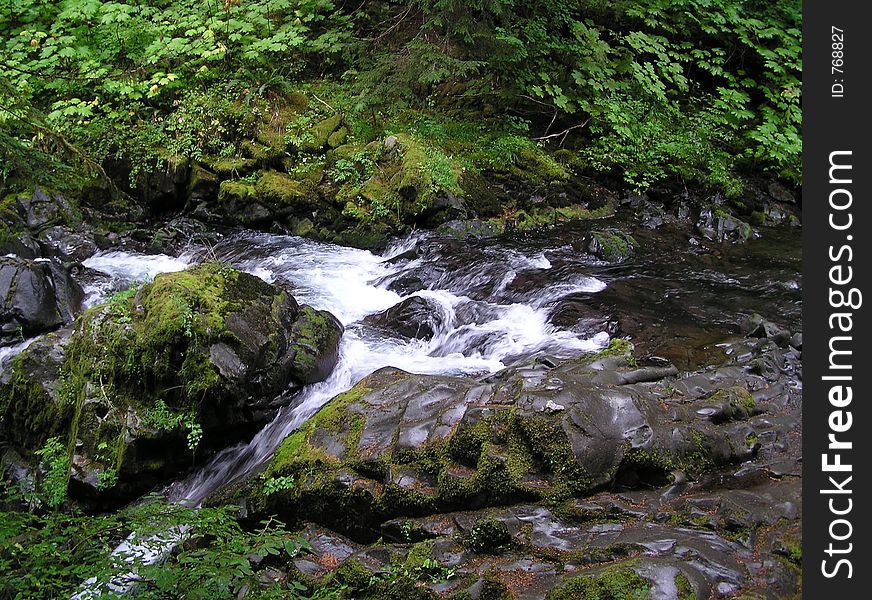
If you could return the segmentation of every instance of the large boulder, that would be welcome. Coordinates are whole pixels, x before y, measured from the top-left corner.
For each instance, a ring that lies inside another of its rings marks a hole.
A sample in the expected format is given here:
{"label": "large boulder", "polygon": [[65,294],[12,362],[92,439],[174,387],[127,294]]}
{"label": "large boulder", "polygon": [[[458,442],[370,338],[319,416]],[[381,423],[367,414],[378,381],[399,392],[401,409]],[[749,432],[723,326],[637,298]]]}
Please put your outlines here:
{"label": "large boulder", "polygon": [[84,229],[75,230],[65,226],[52,226],[40,233],[39,238],[44,256],[51,256],[65,262],[82,262],[97,252],[98,248],[92,233]]}
{"label": "large boulder", "polygon": [[181,272],[160,275],[137,291],[130,290],[85,313],[65,336],[54,336],[34,344],[13,361],[11,370],[0,382],[3,440],[22,450],[35,451],[48,437],[61,436],[73,450],[73,487],[81,495],[128,498],[189,467],[198,449],[222,447],[247,436],[263,426],[294,390],[328,376],[337,360],[342,326],[330,313],[299,305],[290,294],[253,276],[212,262]]}
{"label": "large boulder", "polygon": [[64,266],[52,260],[40,259],[30,260],[14,257],[0,257],[0,345],[10,344],[43,332],[50,331],[63,325],[71,323],[83,300],[83,289],[72,279]]}
{"label": "large boulder", "polygon": [[23,194],[18,196],[17,201],[20,213],[23,217],[28,228],[35,231],[54,225],[77,223],[80,221],[75,206],[61,194],[44,191],[37,187],[32,194]]}
{"label": "large boulder", "polygon": [[[256,490],[250,497],[268,514],[279,513],[290,519],[302,516],[361,540],[376,536],[379,524],[390,518],[534,500],[557,502],[605,488],[631,489],[662,486],[675,477],[695,477],[710,469],[750,459],[754,455],[756,436],[748,418],[760,411],[747,388],[747,373],[737,366],[687,379],[676,379],[677,370],[670,366],[637,367],[631,357],[628,343],[619,340],[600,355],[550,368],[545,363],[511,369],[481,381],[469,378],[415,375],[391,368],[382,369],[334,399],[282,443],[261,482],[270,490],[270,479],[294,478],[295,487],[261,496]],[[667,401],[678,389],[682,401]]]}

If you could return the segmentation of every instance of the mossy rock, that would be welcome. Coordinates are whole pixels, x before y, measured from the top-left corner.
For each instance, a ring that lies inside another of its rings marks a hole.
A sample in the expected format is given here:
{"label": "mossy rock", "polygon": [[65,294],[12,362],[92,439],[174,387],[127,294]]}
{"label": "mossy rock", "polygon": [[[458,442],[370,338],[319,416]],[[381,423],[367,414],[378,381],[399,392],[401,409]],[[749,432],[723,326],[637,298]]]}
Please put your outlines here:
{"label": "mossy rock", "polygon": [[[282,392],[325,378],[336,363],[342,326],[328,313],[297,305],[292,296],[256,277],[216,263],[206,263],[181,272],[162,274],[140,289],[127,291],[81,316],[63,349],[63,359],[53,383],[35,382],[22,389],[19,376],[0,387],[0,406],[4,406],[4,417],[25,428],[16,439],[23,450],[33,451],[38,440],[56,432],[58,417],[39,413],[21,415],[12,405],[23,398],[34,399],[26,405],[36,411],[37,401],[61,395],[71,415],[65,437],[74,449],[82,472],[81,483],[86,488],[94,471],[115,470],[126,491],[141,490],[191,464],[190,452],[200,443],[223,446],[257,430],[270,416],[269,404]],[[26,350],[18,360],[39,362],[42,357]]]}
{"label": "mossy rock", "polygon": [[200,200],[211,201],[217,198],[219,189],[219,179],[216,174],[202,167],[194,165],[191,169],[190,178],[188,184],[188,195],[193,200]]}
{"label": "mossy rock", "polygon": [[505,523],[493,518],[483,518],[477,522],[467,534],[462,544],[471,551],[480,554],[501,554],[511,547],[513,539]]}
{"label": "mossy rock", "polygon": [[[618,340],[600,353],[555,367],[551,381],[561,381],[558,390],[525,376],[524,368],[510,369],[485,383],[468,378],[415,375],[391,368],[381,369],[326,404],[318,413],[283,441],[263,477],[251,489],[254,511],[312,520],[360,539],[372,534],[389,518],[538,500],[558,502],[613,485],[625,488],[667,485],[672,471],[697,474],[718,466],[748,459],[746,436],[754,430],[746,423],[726,428],[702,419],[699,412],[710,403],[703,397],[663,411],[662,398],[652,391],[647,373],[658,379],[676,371],[637,366],[627,341]],[[288,477],[296,482],[294,488],[266,495],[269,479]]]}
{"label": "mossy rock", "polygon": [[580,575],[569,578],[561,585],[551,590],[547,596],[547,600],[644,600],[650,597],[651,583],[646,579],[637,574],[631,567],[623,566],[607,569],[595,575]]}
{"label": "mossy rock", "polygon": [[289,175],[275,171],[263,171],[255,184],[255,192],[258,198],[267,203],[271,207],[278,209],[291,207],[302,199],[306,197],[307,193],[303,185]]}
{"label": "mossy rock", "polygon": [[340,147],[345,143],[348,138],[349,132],[346,127],[341,127],[332,133],[331,133],[327,140],[327,145],[332,149],[336,149]]}
{"label": "mossy rock", "polygon": [[73,415],[73,403],[68,389],[61,378],[65,346],[69,339],[69,330],[50,334],[37,340],[25,351],[14,358],[0,375],[0,439],[20,449],[34,450],[40,448],[48,438],[64,434]]}
{"label": "mossy rock", "polygon": [[309,153],[318,153],[324,150],[328,145],[328,141],[331,135],[341,127],[342,119],[340,115],[336,114],[321,121],[309,130],[307,137],[301,147],[301,151]]}
{"label": "mossy rock", "polygon": [[238,157],[216,157],[206,161],[207,167],[221,179],[227,179],[241,177],[248,175],[256,170],[258,164],[256,160],[248,158]]}
{"label": "mossy rock", "polygon": [[227,180],[221,182],[219,189],[218,201],[223,203],[238,202],[244,202],[248,201],[256,196],[256,190],[254,184],[240,181]]}
{"label": "mossy rock", "polygon": [[243,156],[253,160],[261,167],[271,166],[278,163],[285,155],[284,150],[271,147],[258,142],[246,139],[240,143],[240,149]]}
{"label": "mossy rock", "polygon": [[628,234],[615,230],[592,231],[588,243],[588,251],[595,256],[609,263],[620,263],[629,259],[638,245],[634,238]]}
{"label": "mossy rock", "polygon": [[326,379],[338,360],[338,350],[342,327],[333,315],[326,311],[319,311],[304,305],[299,312],[290,332],[292,340],[291,350],[294,356],[291,368],[291,374],[296,380],[305,384],[314,383]]}

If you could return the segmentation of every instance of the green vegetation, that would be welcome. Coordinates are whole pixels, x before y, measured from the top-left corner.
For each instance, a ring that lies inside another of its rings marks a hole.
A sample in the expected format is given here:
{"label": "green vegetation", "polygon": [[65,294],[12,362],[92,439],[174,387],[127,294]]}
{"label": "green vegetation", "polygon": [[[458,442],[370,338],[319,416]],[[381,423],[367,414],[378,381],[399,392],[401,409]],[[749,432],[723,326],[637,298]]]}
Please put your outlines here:
{"label": "green vegetation", "polygon": [[586,575],[573,577],[561,586],[554,589],[547,596],[547,600],[646,600],[650,593],[650,583],[629,567],[616,567],[604,571],[597,575]]}
{"label": "green vegetation", "polygon": [[[228,0],[225,4],[193,1],[7,0],[0,2],[0,176],[0,194],[38,182],[68,189],[86,183],[88,175],[109,176],[123,190],[129,182],[145,186],[152,170],[194,159],[221,177],[246,177],[257,165],[313,175],[312,185],[323,184],[319,172],[343,199],[343,214],[358,221],[404,219],[428,209],[435,194],[462,194],[469,173],[500,172],[546,183],[579,172],[613,174],[640,191],[662,180],[700,181],[737,194],[742,172],[766,170],[795,185],[800,179],[800,2],[765,3],[754,0],[620,0],[548,0],[522,5],[506,0],[465,3],[452,0],[378,1],[355,6],[326,0]],[[395,148],[381,143],[394,134]]]}
{"label": "green vegetation", "polygon": [[492,518],[485,518],[478,521],[468,533],[464,541],[464,546],[473,552],[480,554],[500,554],[507,550],[513,543],[512,537],[505,523]]}
{"label": "green vegetation", "polygon": [[[150,598],[226,598],[247,587],[258,586],[259,570],[263,568],[263,561],[293,558],[309,546],[304,540],[289,533],[281,522],[269,519],[247,530],[238,523],[229,508],[206,508],[197,510],[170,504],[156,497],[120,512],[101,516],[89,516],[75,511],[35,512],[9,510],[7,506],[21,500],[14,491],[3,489],[0,503],[0,596],[7,598],[53,598],[71,596],[88,577],[96,577],[99,583],[135,570],[138,574],[137,595]],[[165,534],[171,527],[189,526],[185,544],[179,546],[167,562],[145,566],[133,556],[126,563],[123,556],[111,556],[113,548],[131,533],[138,539],[147,540],[150,535]],[[306,597],[289,591],[290,598]]]}

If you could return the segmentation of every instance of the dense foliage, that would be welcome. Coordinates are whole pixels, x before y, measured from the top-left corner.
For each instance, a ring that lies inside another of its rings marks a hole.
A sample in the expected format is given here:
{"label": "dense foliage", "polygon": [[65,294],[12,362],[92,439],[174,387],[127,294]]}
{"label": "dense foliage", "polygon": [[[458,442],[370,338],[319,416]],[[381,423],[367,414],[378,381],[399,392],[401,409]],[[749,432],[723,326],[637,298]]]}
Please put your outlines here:
{"label": "dense foliage", "polygon": [[350,3],[327,0],[124,1],[78,0],[1,0],[0,9],[0,151],[3,180],[62,179],[84,171],[99,172],[103,158],[121,153],[137,163],[170,155],[237,154],[234,144],[220,143],[222,130],[253,120],[259,103],[306,81],[333,80],[349,101],[346,106],[372,127],[386,129],[407,108],[421,114],[498,118],[506,132],[576,149],[579,169],[614,171],[639,190],[668,177],[705,181],[735,191],[738,171],[766,170],[797,184],[800,176],[800,3],[795,0],[773,4],[755,0],[542,0],[522,3],[511,0],[417,0]]}
{"label": "dense foliage", "polygon": [[[412,598],[436,598],[420,585],[454,578],[455,570],[441,566],[425,551],[414,548],[374,573],[352,560],[328,576],[318,578],[305,575],[290,565],[295,558],[315,558],[306,554],[312,549],[306,539],[288,531],[282,522],[272,519],[242,526],[232,507],[195,509],[167,502],[159,496],[149,496],[136,505],[116,513],[94,516],[75,511],[46,511],[38,493],[12,488],[0,488],[0,599],[64,598],[89,589],[93,598],[124,598],[135,592],[136,598],[218,600],[235,597],[304,600]],[[30,512],[15,506],[23,500],[30,501]]]}

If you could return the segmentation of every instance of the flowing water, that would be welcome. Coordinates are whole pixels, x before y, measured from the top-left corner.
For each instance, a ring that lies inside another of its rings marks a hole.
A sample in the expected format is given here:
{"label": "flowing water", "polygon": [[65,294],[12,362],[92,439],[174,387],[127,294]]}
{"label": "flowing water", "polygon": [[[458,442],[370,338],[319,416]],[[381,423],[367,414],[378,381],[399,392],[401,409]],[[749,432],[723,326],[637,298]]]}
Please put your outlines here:
{"label": "flowing water", "polygon": [[[448,271],[442,253],[420,253],[416,258],[400,258],[413,248],[429,244],[426,236],[416,235],[404,240],[382,255],[292,237],[244,232],[225,238],[208,247],[193,247],[178,258],[161,255],[144,255],[114,251],[95,255],[83,265],[106,275],[85,287],[89,305],[98,302],[110,293],[163,272],[176,271],[203,260],[217,259],[272,283],[281,278],[299,302],[332,312],[345,326],[337,366],[326,381],[308,386],[248,443],[225,449],[195,474],[169,488],[171,499],[197,504],[216,489],[248,474],[271,456],[279,442],[330,399],[381,367],[392,366],[420,374],[473,375],[495,372],[512,363],[539,354],[565,358],[595,351],[608,343],[608,333],[599,332],[583,335],[556,327],[549,320],[549,305],[567,295],[601,292],[607,285],[595,277],[578,272],[551,278],[539,289],[513,293],[507,290],[517,277],[553,269],[544,252],[495,247],[483,249],[487,260]],[[437,309],[435,334],[430,341],[393,337],[366,324],[363,317],[390,308],[408,296],[389,289],[391,283],[408,272],[438,274],[436,279],[414,294],[426,298]]]}
{"label": "flowing water", "polygon": [[[621,265],[605,264],[586,253],[585,235],[591,225],[581,224],[522,239],[463,241],[417,232],[380,254],[288,236],[241,232],[191,247],[179,257],[113,251],[100,253],[87,260],[86,304],[92,305],[133,284],[207,260],[219,260],[271,282],[282,282],[299,302],[332,312],[345,326],[337,365],[327,380],[303,388],[251,441],[224,449],[185,479],[173,483],[165,492],[172,500],[195,506],[215,491],[254,472],[268,460],[283,439],[333,397],[376,370],[389,365],[417,373],[478,376],[539,356],[555,359],[575,357],[605,347],[611,335],[629,336],[637,346],[637,355],[666,357],[682,368],[698,368],[718,353],[717,343],[735,331],[743,316],[755,311],[789,329],[800,323],[799,238],[795,231],[769,231],[766,238],[738,246],[705,247],[681,232],[633,232],[641,244],[634,258]],[[433,308],[434,337],[428,340],[398,338],[367,323],[365,317],[392,307],[412,295],[425,297]],[[146,562],[159,560],[184,532],[171,533],[167,538],[125,549]],[[122,591],[131,583],[121,579],[113,584]],[[6,356],[22,349],[5,349]]]}
{"label": "flowing water", "polygon": [[[83,263],[86,268],[86,306],[97,304],[113,293],[161,273],[181,270],[194,263],[218,259],[270,282],[283,281],[299,302],[332,312],[345,326],[338,365],[326,381],[305,387],[250,442],[225,449],[187,479],[174,483],[167,491],[173,500],[195,505],[221,486],[235,481],[263,465],[284,437],[333,397],[380,367],[391,366],[418,373],[481,376],[539,355],[557,359],[578,356],[604,347],[612,335],[630,336],[640,356],[665,356],[680,368],[693,369],[716,359],[719,344],[748,313],[757,312],[785,327],[796,328],[800,320],[800,236],[792,230],[767,230],[765,238],[738,245],[702,246],[684,231],[632,231],[641,245],[634,258],[618,266],[603,263],[586,253],[585,236],[591,225],[577,224],[535,236],[513,239],[464,241],[418,232],[398,242],[381,255],[294,237],[248,232],[216,237],[207,244],[193,245],[178,257],[115,251],[98,253]],[[366,323],[363,318],[391,307],[412,295],[425,297],[433,308],[434,336],[428,341],[395,337]],[[27,343],[0,350],[0,365],[25,347]]]}
{"label": "flowing water", "polygon": [[[583,251],[584,225],[521,239],[493,241],[461,241],[418,232],[397,243],[381,255],[289,236],[239,232],[206,245],[192,247],[179,257],[112,252],[98,254],[83,264],[106,275],[85,287],[90,305],[112,292],[162,272],[175,271],[205,260],[221,260],[270,282],[283,281],[299,302],[332,312],[345,326],[338,365],[326,381],[308,386],[248,443],[224,449],[202,468],[167,491],[172,500],[196,504],[221,486],[235,481],[261,466],[285,437],[333,397],[380,367],[391,366],[418,373],[457,375],[483,375],[542,354],[559,360],[595,351],[608,343],[610,334],[629,335],[643,354],[666,356],[681,368],[696,368],[718,354],[717,343],[733,331],[743,316],[757,311],[789,328],[798,324],[800,314],[799,236],[789,231],[772,231],[767,238],[738,246],[723,245],[711,250],[683,242],[681,232],[634,232],[642,245],[635,258],[619,266],[601,263]],[[435,335],[429,341],[394,337],[365,323],[364,317],[388,309],[411,295],[424,296],[434,308]]]}

